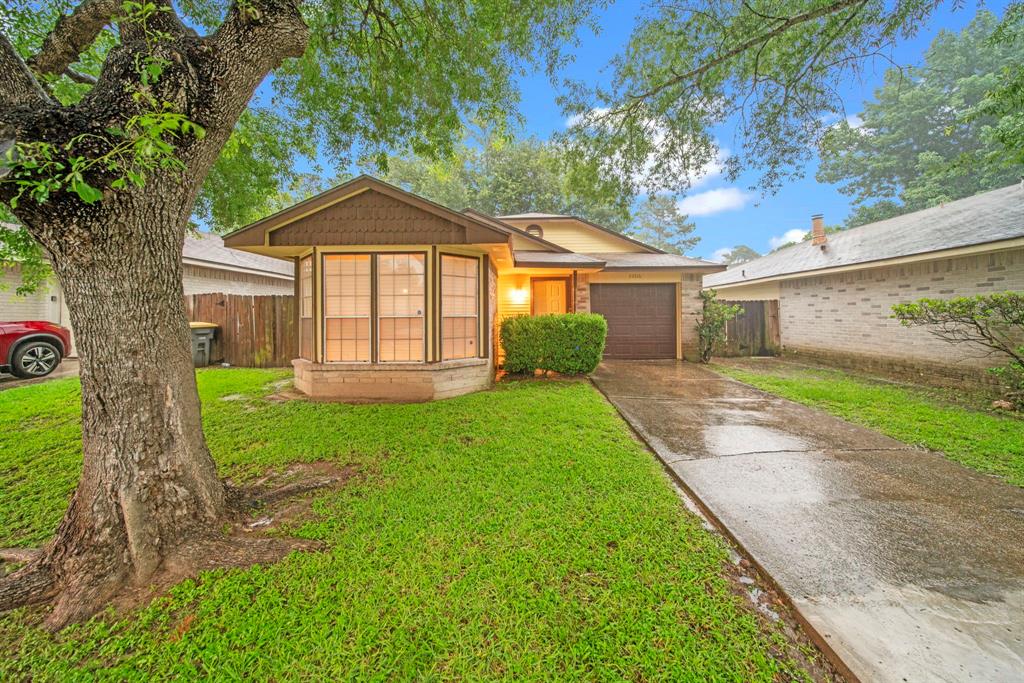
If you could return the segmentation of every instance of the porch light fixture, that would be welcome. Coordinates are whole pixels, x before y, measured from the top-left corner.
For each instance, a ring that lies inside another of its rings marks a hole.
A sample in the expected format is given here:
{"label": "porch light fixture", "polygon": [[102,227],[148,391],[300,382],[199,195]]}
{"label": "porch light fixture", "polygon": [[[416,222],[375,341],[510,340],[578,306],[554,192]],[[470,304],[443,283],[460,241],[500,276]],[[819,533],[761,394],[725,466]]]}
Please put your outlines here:
{"label": "porch light fixture", "polygon": [[523,305],[529,300],[529,290],[524,288],[514,288],[509,291],[508,297],[510,302],[514,305]]}

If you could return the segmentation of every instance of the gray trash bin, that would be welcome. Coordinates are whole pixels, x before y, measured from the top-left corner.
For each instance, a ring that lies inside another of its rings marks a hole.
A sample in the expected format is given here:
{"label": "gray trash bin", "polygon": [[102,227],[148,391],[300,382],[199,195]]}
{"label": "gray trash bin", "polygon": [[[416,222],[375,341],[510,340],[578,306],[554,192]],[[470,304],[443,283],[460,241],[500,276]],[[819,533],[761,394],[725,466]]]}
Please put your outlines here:
{"label": "gray trash bin", "polygon": [[209,366],[213,340],[217,326],[211,323],[194,322],[190,323],[192,344],[192,355],[195,368]]}

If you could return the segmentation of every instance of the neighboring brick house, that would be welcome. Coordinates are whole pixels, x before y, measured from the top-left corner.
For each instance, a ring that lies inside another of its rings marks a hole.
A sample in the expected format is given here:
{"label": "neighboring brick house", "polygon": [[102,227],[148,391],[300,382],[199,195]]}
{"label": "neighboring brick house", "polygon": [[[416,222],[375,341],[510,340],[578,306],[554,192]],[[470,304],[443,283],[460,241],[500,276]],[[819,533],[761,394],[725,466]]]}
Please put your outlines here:
{"label": "neighboring brick house", "polygon": [[812,239],[704,278],[704,287],[717,289],[720,299],[735,301],[778,301],[782,350],[821,357],[835,362],[863,367],[916,372],[949,379],[979,379],[985,376],[980,370],[996,363],[980,349],[945,343],[921,328],[905,328],[892,318],[891,305],[925,297],[950,298],[999,291],[1024,290],[1024,188],[1015,185],[902,216],[826,235],[820,215],[812,220]]}
{"label": "neighboring brick house", "polygon": [[[215,234],[187,235],[183,250],[183,290],[185,295],[211,293],[254,295],[292,295],[294,290],[292,264],[280,260],[242,252],[224,247],[222,238]],[[61,288],[53,277],[34,293],[24,296],[17,295],[15,291],[21,281],[21,272],[16,268],[0,270],[0,320],[8,321],[27,320],[45,320],[70,327],[69,317]]]}

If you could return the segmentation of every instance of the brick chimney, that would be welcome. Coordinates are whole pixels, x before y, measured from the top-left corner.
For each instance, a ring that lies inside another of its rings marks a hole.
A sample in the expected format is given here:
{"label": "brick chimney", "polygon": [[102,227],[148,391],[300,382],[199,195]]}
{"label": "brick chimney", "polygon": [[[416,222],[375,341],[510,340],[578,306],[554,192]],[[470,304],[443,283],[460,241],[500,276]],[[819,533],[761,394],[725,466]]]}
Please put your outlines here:
{"label": "brick chimney", "polygon": [[816,214],[812,216],[812,237],[811,241],[812,245],[819,246],[825,245],[827,239],[824,226],[823,214]]}

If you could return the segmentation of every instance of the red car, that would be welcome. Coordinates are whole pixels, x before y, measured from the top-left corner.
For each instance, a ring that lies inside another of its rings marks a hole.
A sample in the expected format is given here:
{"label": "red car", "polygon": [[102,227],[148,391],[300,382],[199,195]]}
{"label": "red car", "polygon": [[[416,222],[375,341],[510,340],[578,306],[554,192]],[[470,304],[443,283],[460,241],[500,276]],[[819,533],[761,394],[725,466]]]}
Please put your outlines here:
{"label": "red car", "polygon": [[71,349],[71,334],[69,330],[53,323],[42,321],[22,321],[20,322],[0,322],[0,372],[8,372],[20,378],[33,378],[46,376],[54,370]]}

